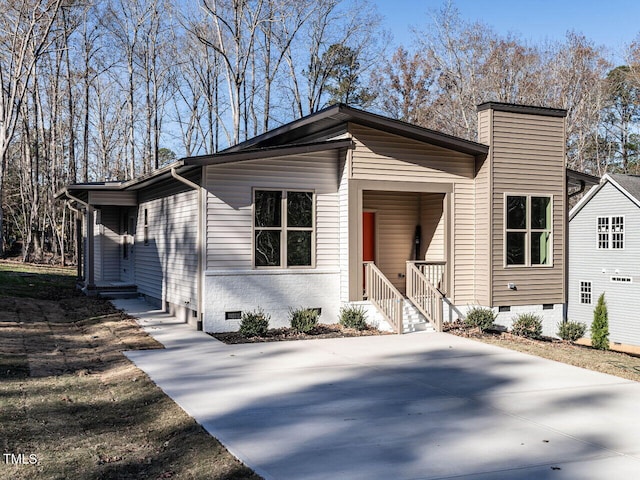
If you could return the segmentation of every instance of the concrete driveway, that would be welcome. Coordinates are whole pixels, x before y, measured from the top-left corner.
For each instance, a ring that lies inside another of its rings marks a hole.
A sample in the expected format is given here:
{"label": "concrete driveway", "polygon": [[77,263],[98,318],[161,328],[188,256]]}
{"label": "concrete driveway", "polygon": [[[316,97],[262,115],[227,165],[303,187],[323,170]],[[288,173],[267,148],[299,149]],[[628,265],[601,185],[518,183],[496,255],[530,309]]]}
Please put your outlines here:
{"label": "concrete driveway", "polygon": [[165,350],[128,352],[128,356],[174,400],[247,465],[266,479],[407,479],[460,478],[487,479],[573,479],[636,478],[640,475],[640,384],[445,334],[433,333],[228,346],[190,328],[136,300],[122,300],[116,304],[140,318],[140,323],[165,346]]}

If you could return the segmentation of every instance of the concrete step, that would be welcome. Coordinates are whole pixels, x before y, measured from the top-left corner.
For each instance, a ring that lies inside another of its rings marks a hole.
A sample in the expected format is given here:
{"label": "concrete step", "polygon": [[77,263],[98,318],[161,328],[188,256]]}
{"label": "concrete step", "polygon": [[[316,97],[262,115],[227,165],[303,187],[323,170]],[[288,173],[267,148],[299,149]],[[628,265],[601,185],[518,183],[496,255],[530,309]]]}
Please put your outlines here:
{"label": "concrete step", "polygon": [[121,291],[102,291],[98,292],[97,296],[101,298],[112,300],[119,299],[132,299],[140,297],[137,291],[126,290]]}

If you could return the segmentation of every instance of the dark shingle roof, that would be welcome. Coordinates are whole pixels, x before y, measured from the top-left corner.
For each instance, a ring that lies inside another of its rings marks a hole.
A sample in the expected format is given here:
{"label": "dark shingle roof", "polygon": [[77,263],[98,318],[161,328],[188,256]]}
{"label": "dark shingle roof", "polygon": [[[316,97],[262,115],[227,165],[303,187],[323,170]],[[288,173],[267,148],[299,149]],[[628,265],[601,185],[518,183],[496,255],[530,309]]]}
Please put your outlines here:
{"label": "dark shingle roof", "polygon": [[619,185],[637,200],[640,201],[640,175],[609,174],[610,177]]}

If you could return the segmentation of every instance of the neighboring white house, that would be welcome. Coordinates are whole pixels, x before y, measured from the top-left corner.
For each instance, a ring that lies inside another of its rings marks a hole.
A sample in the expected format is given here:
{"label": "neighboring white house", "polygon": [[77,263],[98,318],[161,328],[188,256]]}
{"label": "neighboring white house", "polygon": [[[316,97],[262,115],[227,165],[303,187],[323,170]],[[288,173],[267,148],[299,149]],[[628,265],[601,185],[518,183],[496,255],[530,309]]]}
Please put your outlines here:
{"label": "neighboring white house", "polygon": [[89,293],[128,289],[181,314],[208,332],[237,330],[241,312],[262,307],[278,325],[286,324],[289,307],[319,308],[322,322],[336,322],[341,305],[367,301],[396,331],[411,330],[408,320],[418,313],[440,329],[443,321],[476,304],[495,309],[504,325],[518,312],[536,312],[544,317],[545,333],[553,334],[566,306],[566,231],[565,110],[488,102],[478,107],[478,143],[342,105],[334,105],[213,155],[185,158],[150,175],[125,182],[70,185],[57,195],[81,210],[84,228],[82,286]]}
{"label": "neighboring white house", "polygon": [[609,317],[610,342],[640,346],[640,176],[613,174],[606,174],[599,185],[593,187],[570,212],[569,221],[569,277],[568,320],[584,322],[590,327],[593,318],[593,312],[600,294],[605,293]]}

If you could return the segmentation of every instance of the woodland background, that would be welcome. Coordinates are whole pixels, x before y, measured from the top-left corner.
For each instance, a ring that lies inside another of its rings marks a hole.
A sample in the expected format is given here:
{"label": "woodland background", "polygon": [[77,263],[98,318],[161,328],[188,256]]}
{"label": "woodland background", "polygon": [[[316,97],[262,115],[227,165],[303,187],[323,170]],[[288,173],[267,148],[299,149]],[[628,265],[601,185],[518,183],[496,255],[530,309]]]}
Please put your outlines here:
{"label": "woodland background", "polygon": [[476,141],[476,105],[489,100],[567,109],[567,167],[600,176],[607,172],[640,173],[640,41],[630,43],[622,52],[609,52],[577,32],[568,32],[563,41],[531,44],[514,35],[498,35],[489,24],[465,22],[451,2],[424,18],[412,34],[412,43],[393,50],[374,7],[361,0],[116,0],[3,0],[0,6],[0,253],[15,255],[30,261],[75,261],[74,223],[65,204],[54,200],[54,194],[69,183],[127,179],[150,172],[184,156],[209,154],[337,102],[343,103]]}

